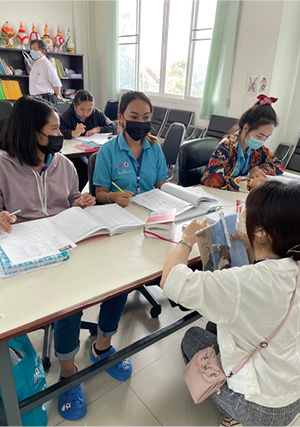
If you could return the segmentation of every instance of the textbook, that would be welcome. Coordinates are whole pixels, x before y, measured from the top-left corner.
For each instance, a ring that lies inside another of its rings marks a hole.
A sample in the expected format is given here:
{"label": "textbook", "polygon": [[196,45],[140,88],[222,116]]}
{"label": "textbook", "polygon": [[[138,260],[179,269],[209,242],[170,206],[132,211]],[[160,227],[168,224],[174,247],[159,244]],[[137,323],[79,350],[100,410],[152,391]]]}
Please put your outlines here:
{"label": "textbook", "polygon": [[50,266],[59,264],[64,261],[70,258],[67,252],[57,253],[59,254],[38,259],[28,262],[13,264],[9,259],[6,254],[0,245],[0,279],[6,277],[27,272],[30,271],[39,269]]}
{"label": "textbook", "polygon": [[72,207],[48,219],[48,220],[71,240],[76,243],[89,237],[104,234],[108,234],[112,236],[116,234],[120,234],[141,228],[145,225],[145,221],[141,220],[123,208],[116,204],[87,207],[83,209],[79,207]]}
{"label": "textbook", "polygon": [[175,233],[175,223],[174,223],[176,212],[176,208],[169,211],[151,212],[144,228],[144,235],[147,237],[157,238],[161,238],[164,240],[169,240],[173,241]]}
{"label": "textbook", "polygon": [[176,219],[179,220],[201,215],[206,213],[210,210],[214,210],[218,206],[223,206],[228,205],[228,202],[216,198],[212,196],[206,191],[204,186],[186,187],[182,187],[178,185],[170,183],[166,183],[162,185],[161,190],[156,189],[137,195],[132,198],[132,201],[152,211],[161,211],[165,210],[176,209]]}
{"label": "textbook", "polygon": [[221,270],[225,268],[235,267],[249,264],[247,252],[244,243],[240,240],[234,239],[230,236],[234,233],[238,233],[235,227],[236,227],[237,214],[235,213],[225,214],[221,209],[212,215],[213,220],[210,217],[210,215],[207,216],[208,221],[214,221],[212,224],[196,233],[198,246],[203,266],[203,270],[213,271],[218,269]]}

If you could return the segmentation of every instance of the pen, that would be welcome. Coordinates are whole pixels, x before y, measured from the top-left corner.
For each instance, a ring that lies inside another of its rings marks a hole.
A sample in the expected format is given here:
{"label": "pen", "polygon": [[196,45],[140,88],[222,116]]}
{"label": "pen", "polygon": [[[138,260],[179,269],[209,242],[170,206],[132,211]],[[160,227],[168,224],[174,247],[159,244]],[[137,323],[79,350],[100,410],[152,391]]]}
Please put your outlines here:
{"label": "pen", "polygon": [[12,215],[15,215],[21,212],[21,209],[17,210],[9,214],[10,218]]}
{"label": "pen", "polygon": [[227,226],[224,215],[224,213],[225,212],[221,211],[219,212],[220,216],[223,226],[226,239],[227,245],[230,249],[231,247],[231,242]]}
{"label": "pen", "polygon": [[117,188],[120,192],[124,192],[124,190],[123,190],[114,182],[112,182],[112,185]]}

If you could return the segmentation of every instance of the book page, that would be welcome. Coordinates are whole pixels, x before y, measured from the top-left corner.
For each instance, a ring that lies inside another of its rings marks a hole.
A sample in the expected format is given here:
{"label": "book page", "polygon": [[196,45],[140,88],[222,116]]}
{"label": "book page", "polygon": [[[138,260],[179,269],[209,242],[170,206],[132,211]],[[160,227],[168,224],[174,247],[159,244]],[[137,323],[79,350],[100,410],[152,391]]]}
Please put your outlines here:
{"label": "book page", "polygon": [[56,215],[50,218],[49,217],[49,221],[76,243],[90,236],[101,228],[106,229],[102,232],[108,232],[104,223],[97,221],[85,211],[89,208],[83,209],[80,207],[73,207],[68,209],[67,209]]}
{"label": "book page", "polygon": [[110,235],[121,233],[143,227],[145,222],[141,220],[129,212],[125,209],[116,204],[106,204],[108,205],[95,206],[89,207],[84,210],[94,218],[95,222],[99,224],[103,224],[110,233]]}
{"label": "book page", "polygon": [[154,189],[144,193],[136,195],[132,199],[132,201],[152,211],[161,211],[166,210],[176,209],[176,216],[180,214],[193,207],[192,204],[178,198],[162,191],[158,189]]}
{"label": "book page", "polygon": [[199,205],[200,202],[209,201],[216,201],[216,198],[212,196],[206,192],[204,186],[188,187],[182,187],[182,186],[170,183],[166,183],[162,185],[161,190],[165,192],[181,199],[190,203],[195,207]]}
{"label": "book page", "polygon": [[[234,239],[230,236],[230,247],[228,244],[222,221],[219,212],[219,219],[215,223],[196,233],[198,245],[203,265],[203,270],[213,271],[217,269],[229,268],[232,267],[245,265],[249,264],[247,252],[244,244],[242,241]],[[237,233],[235,227],[237,216],[236,212],[235,214],[225,215],[226,229],[227,235],[231,236],[233,233]]]}
{"label": "book page", "polygon": [[76,247],[75,243],[50,222],[48,218],[34,220],[13,225],[13,231],[9,234],[1,231],[0,238],[0,244],[12,264],[17,264],[31,261],[54,255],[60,252]]}

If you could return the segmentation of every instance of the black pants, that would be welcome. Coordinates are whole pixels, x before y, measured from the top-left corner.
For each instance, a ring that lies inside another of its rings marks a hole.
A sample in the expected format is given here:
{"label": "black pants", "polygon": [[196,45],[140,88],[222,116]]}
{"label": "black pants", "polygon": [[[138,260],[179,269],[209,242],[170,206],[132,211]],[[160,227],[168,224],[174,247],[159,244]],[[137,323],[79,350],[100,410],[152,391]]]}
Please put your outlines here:
{"label": "black pants", "polygon": [[52,103],[53,104],[57,107],[57,98],[55,94],[39,94],[41,95],[36,95],[36,96],[41,98],[47,101]]}

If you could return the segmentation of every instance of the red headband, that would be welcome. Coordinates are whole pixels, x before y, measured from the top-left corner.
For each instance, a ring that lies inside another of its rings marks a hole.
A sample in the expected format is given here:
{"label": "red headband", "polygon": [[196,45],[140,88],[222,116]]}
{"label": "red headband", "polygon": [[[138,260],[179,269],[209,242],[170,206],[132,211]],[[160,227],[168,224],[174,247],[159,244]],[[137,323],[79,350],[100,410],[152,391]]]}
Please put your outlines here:
{"label": "red headband", "polygon": [[272,103],[275,103],[278,99],[279,98],[269,97],[265,96],[267,95],[260,94],[262,95],[258,95],[257,98],[258,99],[260,100],[260,105],[262,106],[267,104],[272,105]]}

